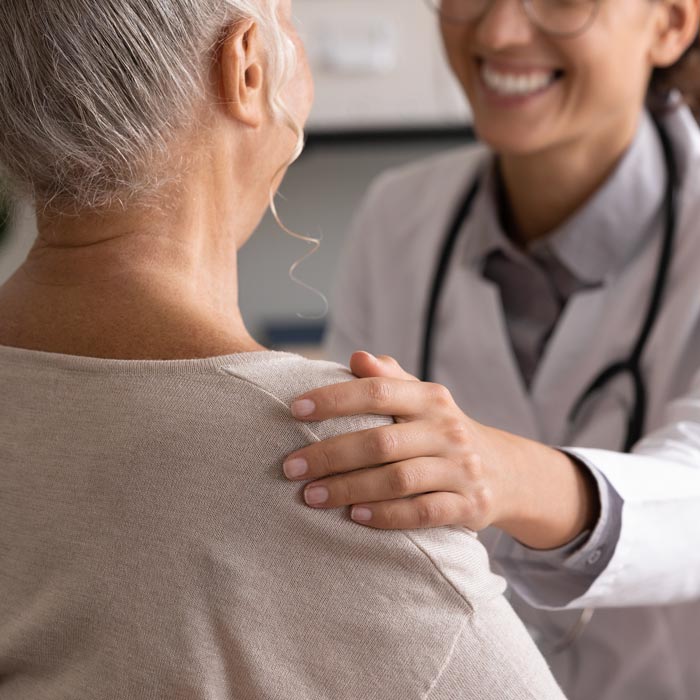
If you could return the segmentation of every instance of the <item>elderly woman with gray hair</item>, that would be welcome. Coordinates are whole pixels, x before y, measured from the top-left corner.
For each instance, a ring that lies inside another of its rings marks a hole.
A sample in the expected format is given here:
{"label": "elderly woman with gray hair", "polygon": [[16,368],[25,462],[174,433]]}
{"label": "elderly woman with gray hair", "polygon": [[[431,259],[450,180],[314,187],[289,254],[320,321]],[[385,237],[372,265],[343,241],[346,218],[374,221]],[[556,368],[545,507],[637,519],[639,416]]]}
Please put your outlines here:
{"label": "elderly woman with gray hair", "polygon": [[39,237],[27,260],[0,293],[0,699],[241,699],[551,699],[563,697],[524,629],[502,597],[503,582],[489,571],[487,557],[473,533],[457,528],[429,532],[385,533],[358,527],[343,515],[304,509],[282,473],[281,460],[293,450],[343,431],[368,429],[384,419],[363,417],[302,426],[292,419],[287,404],[302,391],[348,378],[345,370],[260,348],[247,332],[237,305],[236,253],[252,233],[299,146],[312,95],[310,76],[284,0],[4,0],[0,37],[0,164],[16,190],[36,203]]}

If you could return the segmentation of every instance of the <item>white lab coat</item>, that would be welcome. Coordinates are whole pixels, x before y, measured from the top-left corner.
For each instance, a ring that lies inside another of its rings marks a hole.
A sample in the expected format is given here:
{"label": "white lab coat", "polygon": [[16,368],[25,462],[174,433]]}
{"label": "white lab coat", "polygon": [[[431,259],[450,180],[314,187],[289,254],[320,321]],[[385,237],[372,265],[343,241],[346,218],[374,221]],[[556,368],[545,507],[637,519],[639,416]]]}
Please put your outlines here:
{"label": "white lab coat", "polygon": [[[536,557],[506,537],[486,533],[484,540],[492,553],[505,561],[504,571],[516,593],[512,602],[539,642],[565,692],[573,700],[698,700],[700,691],[700,133],[686,109],[667,118],[683,181],[679,229],[667,297],[643,359],[648,395],[647,436],[630,456],[618,453],[624,434],[632,390],[623,379],[607,389],[573,430],[567,422],[571,408],[593,378],[611,362],[627,357],[639,334],[658,264],[662,230],[621,272],[610,277],[602,287],[574,295],[561,318],[528,394],[513,356],[497,288],[463,263],[471,235],[480,222],[477,210],[467,222],[453,258],[439,311],[433,378],[447,386],[462,409],[478,421],[556,446],[576,445],[575,452],[605,476],[624,500],[620,538],[610,564],[585,592],[568,590],[569,567],[582,566],[575,556],[561,569],[530,577],[518,575],[520,559],[536,566]],[[381,177],[372,188],[350,235],[338,281],[328,346],[333,359],[345,362],[358,348],[393,356],[410,372],[417,374],[424,314],[437,256],[457,203],[488,154],[483,147],[473,147],[438,156]],[[577,609],[589,606],[599,608],[582,638],[562,654],[552,655],[550,650],[578,618]],[[620,202],[620,226],[624,224],[626,202]]]}

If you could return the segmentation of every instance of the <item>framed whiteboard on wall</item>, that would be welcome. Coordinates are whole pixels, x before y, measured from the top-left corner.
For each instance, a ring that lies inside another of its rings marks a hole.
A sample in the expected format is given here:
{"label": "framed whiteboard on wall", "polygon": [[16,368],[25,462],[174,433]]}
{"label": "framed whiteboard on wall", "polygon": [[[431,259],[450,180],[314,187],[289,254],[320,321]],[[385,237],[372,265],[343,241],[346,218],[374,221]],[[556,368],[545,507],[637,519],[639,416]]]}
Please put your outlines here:
{"label": "framed whiteboard on wall", "polygon": [[453,128],[468,125],[470,118],[468,106],[445,61],[436,18],[424,0],[295,0],[293,7],[299,30],[307,48],[316,86],[315,105],[307,129],[310,133]]}

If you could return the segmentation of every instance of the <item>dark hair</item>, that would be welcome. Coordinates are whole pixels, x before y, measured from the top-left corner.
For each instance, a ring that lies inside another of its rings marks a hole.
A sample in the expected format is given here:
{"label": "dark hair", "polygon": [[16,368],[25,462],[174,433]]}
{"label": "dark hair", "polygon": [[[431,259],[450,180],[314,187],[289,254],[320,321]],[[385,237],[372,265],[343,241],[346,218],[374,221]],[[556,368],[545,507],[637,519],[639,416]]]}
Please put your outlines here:
{"label": "dark hair", "polygon": [[669,67],[655,69],[652,75],[649,93],[649,102],[651,109],[658,112],[674,106],[669,101],[672,91],[679,91],[686,102],[693,112],[696,118],[700,121],[700,35],[698,35],[677,63]]}
{"label": "dark hair", "polygon": [[0,249],[1,249],[9,233],[10,223],[10,208],[9,203],[0,190]]}

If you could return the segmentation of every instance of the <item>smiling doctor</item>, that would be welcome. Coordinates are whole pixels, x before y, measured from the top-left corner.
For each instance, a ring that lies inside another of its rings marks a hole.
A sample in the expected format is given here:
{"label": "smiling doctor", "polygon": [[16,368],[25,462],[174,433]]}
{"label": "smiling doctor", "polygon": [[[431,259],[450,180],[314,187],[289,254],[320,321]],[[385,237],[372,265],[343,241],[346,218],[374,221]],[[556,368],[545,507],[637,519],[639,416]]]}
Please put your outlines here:
{"label": "smiling doctor", "polygon": [[571,700],[687,700],[700,698],[700,384],[700,298],[700,130],[676,90],[684,68],[696,61],[699,0],[446,0],[435,2],[449,61],[470,102],[482,145],[466,147],[382,176],[372,188],[358,218],[342,263],[329,342],[333,358],[343,362],[360,349],[350,363],[358,379],[300,396],[291,409],[301,421],[358,413],[395,415],[396,425],[316,443],[290,456],[284,464],[288,478],[306,482],[304,493],[309,508],[349,507],[357,525],[391,530],[459,525],[479,531],[511,587],[513,604],[533,633]]}

